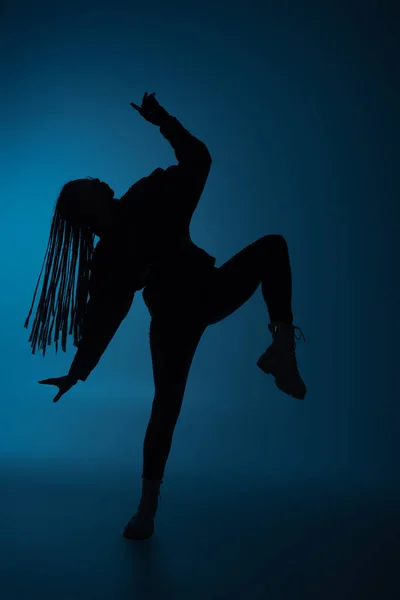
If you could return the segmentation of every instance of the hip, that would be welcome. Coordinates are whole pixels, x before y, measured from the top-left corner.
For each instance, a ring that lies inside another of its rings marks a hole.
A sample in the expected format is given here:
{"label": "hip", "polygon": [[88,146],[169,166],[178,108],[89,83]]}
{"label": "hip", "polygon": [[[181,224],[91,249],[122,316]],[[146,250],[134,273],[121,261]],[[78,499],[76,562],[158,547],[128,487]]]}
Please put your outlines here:
{"label": "hip", "polygon": [[142,294],[143,299],[151,315],[162,314],[166,313],[170,315],[176,313],[184,315],[191,314],[200,314],[206,307],[213,281],[218,270],[214,265],[205,269],[185,269],[182,267],[163,271],[153,275],[144,288]]}

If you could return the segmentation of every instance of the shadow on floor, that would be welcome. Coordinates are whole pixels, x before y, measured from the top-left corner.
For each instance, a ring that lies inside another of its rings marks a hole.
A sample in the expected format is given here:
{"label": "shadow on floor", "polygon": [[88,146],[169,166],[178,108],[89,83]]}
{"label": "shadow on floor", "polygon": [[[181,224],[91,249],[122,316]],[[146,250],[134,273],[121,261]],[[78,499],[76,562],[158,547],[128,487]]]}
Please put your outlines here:
{"label": "shadow on floor", "polygon": [[29,598],[81,600],[185,599],[220,600],[239,598],[250,600],[384,600],[399,599],[400,593],[397,573],[399,550],[399,495],[392,491],[373,488],[343,489],[330,483],[312,482],[308,486],[281,482],[267,488],[261,482],[224,480],[211,475],[207,480],[170,472],[161,489],[161,504],[158,512],[154,538],[143,542],[130,542],[122,538],[122,529],[137,508],[142,480],[133,481],[132,474],[64,472],[44,470],[10,470],[1,472],[2,492],[0,501],[1,535],[0,597],[4,600],[24,600]]}

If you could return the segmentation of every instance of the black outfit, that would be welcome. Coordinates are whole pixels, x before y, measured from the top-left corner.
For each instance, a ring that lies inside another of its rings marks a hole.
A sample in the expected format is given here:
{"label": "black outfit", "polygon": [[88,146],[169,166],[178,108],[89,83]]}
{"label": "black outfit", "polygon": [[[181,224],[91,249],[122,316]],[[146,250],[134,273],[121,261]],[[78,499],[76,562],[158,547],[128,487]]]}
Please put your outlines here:
{"label": "black outfit", "polygon": [[170,449],[174,430],[180,411],[190,367],[197,347],[207,326],[222,320],[241,306],[251,297],[260,284],[271,322],[294,322],[291,307],[291,271],[287,244],[281,235],[267,235],[249,245],[220,267],[215,267],[216,259],[192,242],[189,231],[190,222],[203,190],[210,170],[211,158],[206,146],[189,133],[174,117],[168,116],[160,127],[161,134],[171,143],[179,164],[165,169],[158,169],[132,186],[117,204],[121,224],[98,242],[91,267],[90,292],[82,336],[70,372],[84,382],[98,362],[131,306],[136,291],[143,289],[143,298],[151,316],[150,343],[155,389],[155,394],[143,448],[144,460],[142,477],[146,479],[162,479]]}

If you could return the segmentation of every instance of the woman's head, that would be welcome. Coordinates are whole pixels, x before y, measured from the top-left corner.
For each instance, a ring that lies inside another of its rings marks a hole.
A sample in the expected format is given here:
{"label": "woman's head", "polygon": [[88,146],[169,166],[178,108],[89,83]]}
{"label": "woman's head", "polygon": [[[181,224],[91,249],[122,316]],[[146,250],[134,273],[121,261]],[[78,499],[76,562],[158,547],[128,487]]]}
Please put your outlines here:
{"label": "woman's head", "polygon": [[[43,286],[30,339],[33,355],[37,342],[45,357],[46,345],[51,345],[51,334],[55,322],[54,340],[57,354],[59,333],[62,330],[62,350],[66,351],[67,333],[74,333],[74,345],[77,346],[81,338],[83,321],[87,304],[89,288],[90,264],[93,256],[95,235],[101,235],[114,223],[114,192],[109,186],[97,179],[87,178],[70,181],[64,185],[56,202],[51,228],[49,241],[43,264],[47,260]],[[31,307],[24,328],[28,327],[43,269],[42,265]],[[78,265],[75,301],[72,299],[75,287],[75,274],[77,261]],[[71,322],[68,332],[68,318],[70,314]],[[58,284],[60,285],[57,300],[56,295]],[[50,316],[53,316],[53,321],[50,328]]]}
{"label": "woman's head", "polygon": [[109,185],[97,179],[88,177],[84,179],[76,179],[65,184],[58,199],[56,207],[65,220],[73,226],[87,228],[100,237],[113,224],[115,204],[113,200],[114,196],[114,192]]}

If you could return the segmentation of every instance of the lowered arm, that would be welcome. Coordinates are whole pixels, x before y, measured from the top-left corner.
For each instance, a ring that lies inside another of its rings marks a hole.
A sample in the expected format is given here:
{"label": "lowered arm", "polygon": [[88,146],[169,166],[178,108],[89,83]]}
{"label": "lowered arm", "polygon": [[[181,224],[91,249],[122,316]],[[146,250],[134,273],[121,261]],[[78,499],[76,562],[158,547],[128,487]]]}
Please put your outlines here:
{"label": "lowered arm", "polygon": [[90,299],[87,305],[83,323],[81,338],[77,344],[78,349],[68,374],[84,382],[98,363],[122,322],[128,314],[134,298],[135,290],[123,285],[119,285],[103,276],[100,286],[98,283],[96,289],[92,283],[90,294]]}

